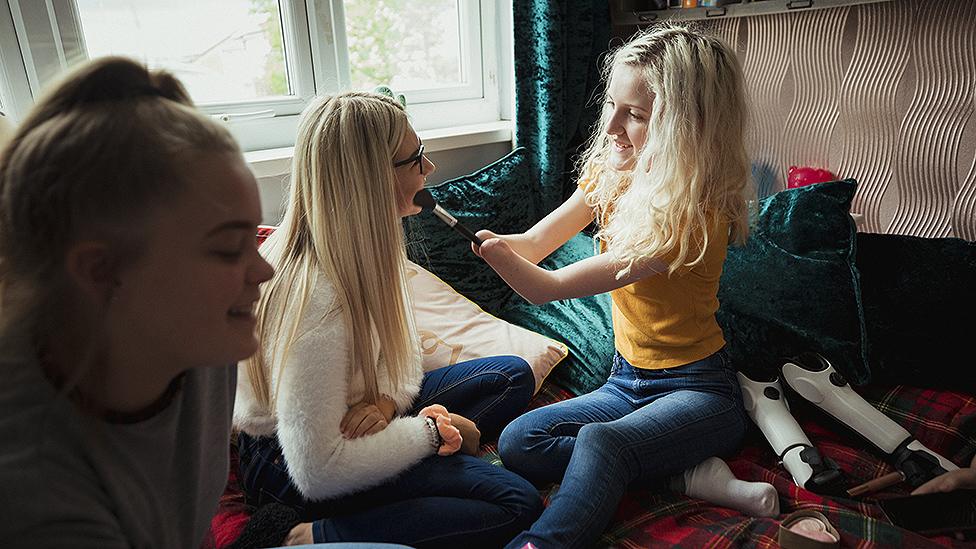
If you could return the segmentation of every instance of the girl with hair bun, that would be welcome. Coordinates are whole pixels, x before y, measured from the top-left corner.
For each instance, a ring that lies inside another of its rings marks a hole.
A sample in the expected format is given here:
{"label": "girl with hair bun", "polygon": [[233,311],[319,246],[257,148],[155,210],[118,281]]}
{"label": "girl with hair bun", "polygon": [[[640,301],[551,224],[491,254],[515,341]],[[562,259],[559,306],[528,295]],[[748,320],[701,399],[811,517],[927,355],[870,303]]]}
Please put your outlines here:
{"label": "girl with hair bun", "polygon": [[253,307],[259,296],[259,285],[271,277],[273,268],[258,254],[254,235],[261,216],[257,185],[231,135],[195,108],[177,79],[123,58],[104,58],[82,65],[40,100],[0,152],[0,379],[0,486],[0,537],[5,547],[200,547],[226,482],[237,361],[257,351]]}
{"label": "girl with hair bun", "polygon": [[301,521],[293,540],[306,542],[357,541],[401,543],[416,547],[499,547],[537,517],[543,505],[536,489],[522,478],[476,457],[480,436],[493,437],[525,407],[534,390],[534,375],[525,360],[512,356],[486,357],[424,372],[407,283],[402,218],[422,211],[412,200],[436,167],[427,157],[402,105],[388,96],[371,93],[349,92],[315,99],[302,115],[296,143],[288,205],[281,224],[260,249],[277,271],[263,290],[257,311],[261,351],[241,365],[236,414],[245,493],[252,504],[283,503],[296,511]]}

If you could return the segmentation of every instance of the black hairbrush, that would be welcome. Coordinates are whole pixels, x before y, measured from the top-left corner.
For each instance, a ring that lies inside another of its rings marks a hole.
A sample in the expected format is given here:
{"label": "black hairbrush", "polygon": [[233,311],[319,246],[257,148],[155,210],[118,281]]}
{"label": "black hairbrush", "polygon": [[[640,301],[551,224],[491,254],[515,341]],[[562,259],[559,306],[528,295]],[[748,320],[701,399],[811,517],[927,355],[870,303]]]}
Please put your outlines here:
{"label": "black hairbrush", "polygon": [[421,207],[425,211],[431,211],[444,222],[458,232],[477,246],[481,245],[483,241],[473,232],[461,223],[447,211],[440,207],[427,189],[423,189],[414,196],[413,201],[414,204]]}

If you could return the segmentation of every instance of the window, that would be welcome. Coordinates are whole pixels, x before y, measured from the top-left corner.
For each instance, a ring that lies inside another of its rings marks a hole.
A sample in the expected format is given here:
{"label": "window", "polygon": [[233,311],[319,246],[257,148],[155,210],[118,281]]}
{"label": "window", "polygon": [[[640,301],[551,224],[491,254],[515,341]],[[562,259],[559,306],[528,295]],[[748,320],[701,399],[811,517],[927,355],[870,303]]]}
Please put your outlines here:
{"label": "window", "polygon": [[481,94],[481,69],[480,44],[474,44],[472,38],[478,35],[478,3],[453,0],[433,0],[425,2],[406,0],[344,0],[345,23],[351,82],[355,89],[370,89],[379,85],[389,85],[400,93],[408,93],[419,102],[476,97]]}
{"label": "window", "polygon": [[2,104],[0,108],[10,122],[16,122],[29,110],[31,102],[31,95],[24,71],[17,38],[14,29],[13,20],[4,3],[0,1],[0,100]]}
{"label": "window", "polygon": [[[136,0],[76,0],[87,56],[126,55],[136,57],[151,67],[168,69],[180,78],[197,103],[203,105],[235,103],[292,97],[299,84],[289,81],[289,72],[285,67],[281,13],[274,0],[171,0],[150,4]],[[178,29],[179,39],[174,39],[174,29]]]}
{"label": "window", "polygon": [[[498,37],[497,0],[162,0],[7,0],[20,56],[0,56],[5,68],[16,62],[33,97],[66,69],[85,59],[108,55],[124,55],[138,59],[152,68],[168,69],[183,81],[198,107],[228,123],[246,151],[293,145],[298,113],[317,94],[387,85],[405,95],[415,128],[424,130],[500,120]],[[10,49],[6,40],[0,46]]]}

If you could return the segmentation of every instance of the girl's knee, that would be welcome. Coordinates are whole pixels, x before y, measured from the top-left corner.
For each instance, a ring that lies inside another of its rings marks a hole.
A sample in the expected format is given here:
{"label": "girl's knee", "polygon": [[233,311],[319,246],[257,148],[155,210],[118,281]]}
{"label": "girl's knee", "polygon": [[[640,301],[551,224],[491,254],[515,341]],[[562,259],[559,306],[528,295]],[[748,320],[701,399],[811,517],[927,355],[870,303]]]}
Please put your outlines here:
{"label": "girl's knee", "polygon": [[538,490],[530,483],[520,476],[510,473],[510,477],[505,495],[498,503],[512,518],[510,529],[512,536],[530,527],[544,511],[544,503]]}
{"label": "girl's knee", "polygon": [[595,422],[584,425],[579,431],[577,444],[585,446],[592,445],[599,448],[612,448],[621,446],[625,441],[614,427],[608,423]]}
{"label": "girl's knee", "polygon": [[501,361],[501,367],[506,373],[512,388],[526,394],[530,398],[535,389],[535,375],[529,363],[523,358],[516,356],[499,357]]}
{"label": "girl's knee", "polygon": [[499,456],[506,468],[517,470],[522,458],[528,453],[528,431],[526,422],[522,420],[524,416],[520,416],[504,427],[499,437],[498,444],[498,450]]}
{"label": "girl's knee", "polygon": [[554,465],[552,461],[552,457],[547,455],[546,451],[550,437],[544,430],[528,421],[519,421],[524,418],[518,418],[503,431],[498,443],[498,450],[499,456],[506,469],[516,473],[533,484],[542,485],[552,480]]}
{"label": "girl's knee", "polygon": [[528,529],[541,515],[545,508],[542,498],[538,490],[526,481],[527,490],[520,493],[520,500],[517,507],[515,532],[519,532]]}

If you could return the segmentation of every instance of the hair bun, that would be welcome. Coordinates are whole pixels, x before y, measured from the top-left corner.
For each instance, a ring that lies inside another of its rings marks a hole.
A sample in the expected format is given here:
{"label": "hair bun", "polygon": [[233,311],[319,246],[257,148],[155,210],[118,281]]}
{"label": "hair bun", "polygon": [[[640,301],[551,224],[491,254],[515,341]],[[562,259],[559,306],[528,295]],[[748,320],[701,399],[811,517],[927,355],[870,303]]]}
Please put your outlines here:
{"label": "hair bun", "polygon": [[151,85],[149,89],[155,95],[181,103],[188,104],[192,104],[192,101],[188,93],[180,81],[173,75],[167,71],[156,70],[150,72]]}
{"label": "hair bun", "polygon": [[61,85],[55,87],[51,93],[58,96],[57,102],[65,109],[84,104],[115,101],[123,101],[143,97],[160,97],[188,105],[192,104],[189,95],[179,81],[167,71],[150,71],[142,64],[124,57],[104,57],[88,63],[66,78]]}

